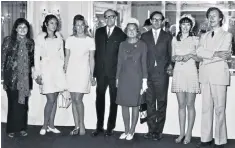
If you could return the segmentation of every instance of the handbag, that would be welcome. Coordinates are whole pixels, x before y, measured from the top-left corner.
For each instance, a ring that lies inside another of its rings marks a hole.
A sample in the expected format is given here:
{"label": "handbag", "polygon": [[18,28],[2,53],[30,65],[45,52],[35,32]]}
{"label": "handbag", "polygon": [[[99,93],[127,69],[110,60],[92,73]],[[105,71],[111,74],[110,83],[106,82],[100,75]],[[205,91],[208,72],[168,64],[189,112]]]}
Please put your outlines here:
{"label": "handbag", "polygon": [[140,123],[142,124],[146,122],[147,120],[147,109],[146,96],[146,92],[145,92],[140,96],[141,98],[141,104],[139,108],[140,116]]}
{"label": "handbag", "polygon": [[60,92],[58,96],[58,107],[61,108],[66,108],[66,109],[70,106],[72,102],[71,98],[70,93],[69,91],[62,91],[64,92]]}

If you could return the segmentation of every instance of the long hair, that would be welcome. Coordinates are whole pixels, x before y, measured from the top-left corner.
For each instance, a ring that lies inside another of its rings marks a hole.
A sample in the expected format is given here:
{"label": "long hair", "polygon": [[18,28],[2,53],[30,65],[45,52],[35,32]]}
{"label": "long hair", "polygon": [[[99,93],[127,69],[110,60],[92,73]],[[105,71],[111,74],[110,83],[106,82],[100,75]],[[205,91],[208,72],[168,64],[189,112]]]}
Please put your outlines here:
{"label": "long hair", "polygon": [[77,14],[79,15],[74,16],[73,21],[73,32],[72,36],[75,36],[77,33],[76,27],[75,26],[77,21],[83,21],[83,23],[85,26],[84,30],[84,34],[90,37],[91,37],[89,33],[88,27],[89,28],[85,21],[85,20],[84,16]]}
{"label": "long hair", "polygon": [[181,39],[180,39],[182,35],[182,31],[181,24],[185,23],[189,23],[191,27],[189,32],[189,36],[195,36],[195,35],[192,31],[193,24],[192,20],[186,17],[182,18],[179,22],[179,31],[176,37],[177,41],[181,41]]}
{"label": "long hair", "polygon": [[17,31],[16,30],[19,25],[24,24],[27,26],[28,30],[27,35],[26,33],[26,38],[30,39],[31,32],[30,29],[31,31],[29,23],[25,18],[18,18],[14,23],[11,33],[11,44],[14,45],[16,41],[17,37]]}
{"label": "long hair", "polygon": [[55,34],[58,30],[59,26],[58,28],[59,22],[58,18],[54,15],[50,14],[51,15],[47,15],[44,20],[43,22],[42,31],[46,33],[46,36],[44,37],[45,39],[48,38],[47,26],[45,26],[49,24],[48,23],[51,19],[55,19],[57,22],[57,27],[55,31],[54,32],[54,36],[57,38],[56,34]]}

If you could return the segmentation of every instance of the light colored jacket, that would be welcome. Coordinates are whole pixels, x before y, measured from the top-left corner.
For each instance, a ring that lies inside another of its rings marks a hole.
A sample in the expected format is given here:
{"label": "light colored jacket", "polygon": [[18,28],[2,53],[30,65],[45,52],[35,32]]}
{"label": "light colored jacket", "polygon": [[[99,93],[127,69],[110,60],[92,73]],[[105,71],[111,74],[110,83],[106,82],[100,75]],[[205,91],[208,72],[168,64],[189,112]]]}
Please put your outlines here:
{"label": "light colored jacket", "polygon": [[214,53],[217,51],[230,51],[231,53],[232,45],[232,34],[228,32],[223,30],[222,28],[218,28],[213,38],[211,36],[212,31],[210,31],[206,33],[201,37],[197,51],[197,56],[203,58],[203,62],[200,63],[199,74],[199,82],[202,83],[207,83],[219,85],[230,85],[230,74],[228,65],[226,61],[218,57],[214,57]]}

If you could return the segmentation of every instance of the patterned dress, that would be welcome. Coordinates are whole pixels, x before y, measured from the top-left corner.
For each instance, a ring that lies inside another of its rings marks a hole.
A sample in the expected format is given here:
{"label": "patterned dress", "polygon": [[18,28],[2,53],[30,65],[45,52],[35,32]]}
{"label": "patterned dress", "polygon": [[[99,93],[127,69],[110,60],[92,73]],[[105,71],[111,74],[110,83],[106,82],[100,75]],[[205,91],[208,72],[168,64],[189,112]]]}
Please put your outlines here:
{"label": "patterned dress", "polygon": [[[198,71],[196,66],[196,62],[192,58],[185,62],[175,62],[175,65],[173,73],[172,88],[172,92],[175,93],[181,92],[196,93],[200,93],[199,81],[198,76]],[[177,55],[186,55],[191,53],[192,54],[196,54],[196,49],[198,44],[198,40],[197,37],[191,36],[187,38],[180,41],[177,41],[176,37],[173,38],[172,43],[172,56]]]}

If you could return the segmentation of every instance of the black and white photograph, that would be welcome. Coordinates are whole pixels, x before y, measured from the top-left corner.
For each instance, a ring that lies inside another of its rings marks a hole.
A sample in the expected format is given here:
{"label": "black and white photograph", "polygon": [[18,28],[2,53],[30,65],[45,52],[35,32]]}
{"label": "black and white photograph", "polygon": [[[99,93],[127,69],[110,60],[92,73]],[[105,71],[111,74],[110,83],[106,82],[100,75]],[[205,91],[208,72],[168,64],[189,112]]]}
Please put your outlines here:
{"label": "black and white photograph", "polygon": [[92,1],[84,0],[62,1],[58,0],[42,1],[18,1],[3,0],[1,4],[1,142],[1,148],[68,148],[72,147],[89,148],[235,148],[235,14],[235,1],[207,1],[203,0],[195,1],[182,1],[178,0],[170,1]]}

